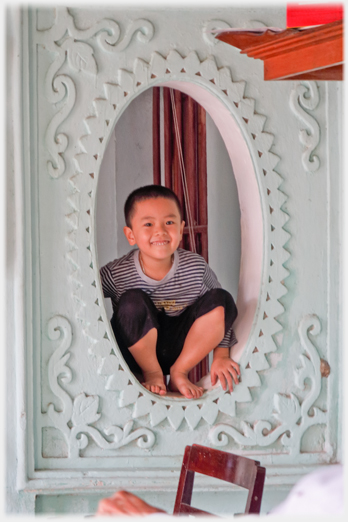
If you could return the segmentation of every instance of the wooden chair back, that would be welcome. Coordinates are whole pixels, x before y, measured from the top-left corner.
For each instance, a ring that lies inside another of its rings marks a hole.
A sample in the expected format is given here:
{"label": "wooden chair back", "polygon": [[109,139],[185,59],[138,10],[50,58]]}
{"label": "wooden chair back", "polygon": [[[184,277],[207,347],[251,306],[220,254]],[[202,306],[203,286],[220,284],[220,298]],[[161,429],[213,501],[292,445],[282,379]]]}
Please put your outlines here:
{"label": "wooden chair back", "polygon": [[186,446],[179,481],[173,514],[177,515],[198,514],[209,516],[213,514],[198,509],[191,506],[191,502],[195,472],[226,481],[249,490],[245,511],[244,514],[258,514],[260,512],[265,476],[265,468],[260,466],[260,462],[254,460],[249,458],[194,444],[191,446]]}

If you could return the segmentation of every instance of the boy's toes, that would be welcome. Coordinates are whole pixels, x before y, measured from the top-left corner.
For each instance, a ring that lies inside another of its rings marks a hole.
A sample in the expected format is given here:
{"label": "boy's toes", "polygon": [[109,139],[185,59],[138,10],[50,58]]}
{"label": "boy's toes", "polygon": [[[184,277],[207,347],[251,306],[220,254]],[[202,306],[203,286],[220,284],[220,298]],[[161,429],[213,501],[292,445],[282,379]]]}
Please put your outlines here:
{"label": "boy's toes", "polygon": [[190,398],[195,398],[193,393],[190,388],[186,387],[181,390],[180,390],[182,394],[183,395],[187,398],[192,399]]}
{"label": "boy's toes", "polygon": [[161,395],[165,395],[166,393],[166,389],[164,389],[160,386],[159,385],[155,385],[148,383],[143,383],[143,386],[149,391],[153,393]]}
{"label": "boy's toes", "polygon": [[188,379],[187,374],[180,372],[176,372],[171,369],[171,374],[170,387],[173,391],[177,391],[181,393],[185,397],[189,399],[196,399],[202,396],[204,392],[204,389],[195,385]]}
{"label": "boy's toes", "polygon": [[157,394],[161,395],[165,395],[166,394],[166,390],[165,390],[159,386],[151,386],[151,390],[150,391]]}
{"label": "boy's toes", "polygon": [[199,387],[197,387],[193,385],[194,386],[187,386],[184,390],[183,389],[184,393],[182,392],[185,397],[191,399],[191,398],[196,399],[202,396],[203,394],[203,388]]}
{"label": "boy's toes", "polygon": [[198,398],[202,396],[204,391],[203,388],[199,387],[197,387],[195,391],[196,393],[196,397],[194,398]]}

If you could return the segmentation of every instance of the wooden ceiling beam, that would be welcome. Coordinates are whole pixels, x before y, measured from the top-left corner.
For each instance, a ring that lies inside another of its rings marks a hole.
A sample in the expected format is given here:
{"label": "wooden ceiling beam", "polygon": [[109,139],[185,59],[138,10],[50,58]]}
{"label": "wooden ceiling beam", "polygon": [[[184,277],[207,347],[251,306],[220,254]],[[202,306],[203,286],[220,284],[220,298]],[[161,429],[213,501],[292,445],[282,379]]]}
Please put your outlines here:
{"label": "wooden ceiling beam", "polygon": [[268,30],[261,34],[245,31],[224,31],[215,37],[220,40],[240,49],[241,53],[255,59],[262,59],[264,63],[264,77],[265,81],[298,78],[300,74],[302,79],[337,80],[343,80],[343,20],[304,30],[294,29],[286,29],[282,32],[276,33]]}

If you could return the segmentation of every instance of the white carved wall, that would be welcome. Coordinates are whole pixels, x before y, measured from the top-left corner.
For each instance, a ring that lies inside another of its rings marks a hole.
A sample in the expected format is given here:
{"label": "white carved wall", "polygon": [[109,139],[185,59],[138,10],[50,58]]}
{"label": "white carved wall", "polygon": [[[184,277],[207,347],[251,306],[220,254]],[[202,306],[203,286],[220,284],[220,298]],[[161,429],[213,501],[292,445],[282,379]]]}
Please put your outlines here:
{"label": "white carved wall", "polygon": [[[340,324],[339,291],[340,91],[337,82],[263,82],[263,64],[239,54],[238,50],[214,40],[209,31],[215,27],[284,26],[284,9],[145,10],[40,7],[21,10],[22,34],[19,59],[22,90],[17,122],[22,130],[21,146],[12,144],[21,157],[21,167],[13,163],[14,208],[17,219],[9,224],[19,245],[14,273],[22,268],[19,279],[13,276],[9,324],[18,332],[13,349],[16,381],[11,389],[16,399],[16,468],[10,477],[19,496],[70,494],[75,491],[88,495],[93,487],[101,494],[120,487],[151,491],[175,491],[185,444],[198,443],[258,458],[267,469],[267,486],[287,487],[316,466],[340,460]],[[99,172],[105,149],[121,114],[135,97],[149,87],[163,84],[180,86],[205,98],[230,153],[239,192],[244,237],[239,295],[243,314],[238,326],[241,339],[236,355],[241,367],[241,382],[230,395],[217,386],[195,401],[170,397],[159,397],[145,390],[131,374],[120,355],[106,313],[100,284],[96,242],[96,198]],[[245,273],[250,275],[250,257],[260,256],[251,306],[247,298]],[[197,488],[215,488],[209,480],[197,480]],[[28,499],[26,506],[16,509],[30,512],[35,509]],[[240,140],[241,147],[234,147],[230,132]],[[258,231],[258,238],[248,233],[249,228]],[[218,116],[214,111],[215,104],[223,108]],[[255,200],[260,212],[251,210]]]}

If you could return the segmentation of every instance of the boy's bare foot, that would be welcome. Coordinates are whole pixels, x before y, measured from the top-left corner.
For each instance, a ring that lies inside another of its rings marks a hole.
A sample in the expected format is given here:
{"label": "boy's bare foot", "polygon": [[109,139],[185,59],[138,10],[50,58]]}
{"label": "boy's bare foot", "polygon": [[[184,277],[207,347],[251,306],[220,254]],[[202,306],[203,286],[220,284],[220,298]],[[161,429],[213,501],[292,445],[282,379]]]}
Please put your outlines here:
{"label": "boy's bare foot", "polygon": [[188,378],[187,373],[178,371],[172,368],[170,370],[170,389],[173,391],[178,391],[184,396],[189,399],[196,399],[202,396],[204,391],[203,387],[199,387],[192,383]]}
{"label": "boy's bare foot", "polygon": [[160,371],[156,371],[154,372],[143,372],[144,383],[143,381],[142,384],[146,389],[154,393],[161,395],[165,395],[167,390],[165,385],[163,373]]}

